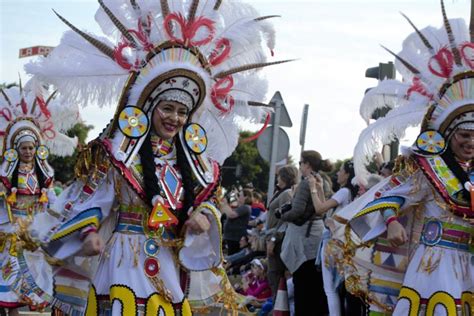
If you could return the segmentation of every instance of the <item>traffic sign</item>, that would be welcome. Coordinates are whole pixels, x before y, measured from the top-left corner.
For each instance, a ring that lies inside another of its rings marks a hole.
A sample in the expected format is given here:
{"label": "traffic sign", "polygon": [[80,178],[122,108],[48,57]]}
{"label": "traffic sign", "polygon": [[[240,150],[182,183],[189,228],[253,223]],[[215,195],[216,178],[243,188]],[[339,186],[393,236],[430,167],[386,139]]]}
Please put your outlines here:
{"label": "traffic sign", "polygon": [[[279,126],[289,127],[293,126],[292,122],[281,95],[279,91],[276,91],[269,104],[274,107],[278,101],[281,105],[280,114]],[[275,121],[275,113],[271,113],[271,119],[270,121],[272,125],[277,125]]]}
{"label": "traffic sign", "polygon": [[[260,155],[266,161],[270,162],[271,158],[272,146],[272,141],[274,126],[269,126],[260,136],[257,140],[257,148]],[[275,161],[277,162],[287,158],[290,146],[289,138],[286,132],[282,128],[278,127],[279,128],[278,135],[278,141],[277,139],[278,147],[276,153]]]}

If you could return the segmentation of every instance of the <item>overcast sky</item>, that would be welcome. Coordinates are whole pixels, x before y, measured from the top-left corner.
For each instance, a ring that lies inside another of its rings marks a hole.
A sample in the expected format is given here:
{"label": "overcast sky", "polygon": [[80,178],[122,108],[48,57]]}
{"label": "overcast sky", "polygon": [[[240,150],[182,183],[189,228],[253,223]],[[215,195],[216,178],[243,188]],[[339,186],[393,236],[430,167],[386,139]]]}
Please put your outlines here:
{"label": "overcast sky", "polygon": [[[413,30],[398,12],[406,13],[420,29],[429,24],[439,27],[442,23],[440,4],[438,0],[367,0],[363,1],[313,0],[302,1],[262,0],[246,0],[257,8],[262,15],[279,14],[283,18],[273,19],[277,32],[276,59],[297,58],[295,62],[264,69],[269,85],[268,102],[276,90],[280,91],[293,121],[293,127],[286,130],[290,138],[290,153],[295,157],[300,156],[299,133],[302,108],[305,103],[310,105],[306,144],[305,148],[318,150],[325,158],[341,159],[350,157],[360,132],[365,124],[358,112],[360,102],[366,89],[376,85],[376,80],[364,78],[366,68],[376,66],[381,62],[393,60],[378,44],[383,44],[396,52],[400,51],[402,40]],[[19,48],[40,45],[56,46],[67,27],[51,12],[52,7],[79,28],[98,34],[99,30],[93,18],[98,5],[95,0],[58,0],[54,1],[36,0],[0,0],[0,82],[16,82],[19,72],[24,79],[23,65],[30,59],[18,59]],[[90,136],[95,138],[112,116],[114,109],[89,106],[82,113],[83,119],[96,127]],[[469,21],[470,0],[445,0],[448,17],[462,17]]]}

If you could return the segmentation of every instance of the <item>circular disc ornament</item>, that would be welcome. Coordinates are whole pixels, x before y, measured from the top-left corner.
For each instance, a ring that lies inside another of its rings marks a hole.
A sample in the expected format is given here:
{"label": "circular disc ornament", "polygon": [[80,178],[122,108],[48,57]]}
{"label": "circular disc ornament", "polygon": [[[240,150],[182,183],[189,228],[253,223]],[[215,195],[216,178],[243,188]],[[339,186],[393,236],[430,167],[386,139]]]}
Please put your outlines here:
{"label": "circular disc ornament", "polygon": [[431,219],[425,223],[423,229],[421,239],[423,243],[429,246],[433,246],[439,243],[442,237],[443,229],[442,223],[436,219]]}
{"label": "circular disc ornament", "polygon": [[36,151],[36,153],[37,157],[41,160],[46,160],[49,156],[49,151],[48,147],[44,145],[39,145]]}
{"label": "circular disc ornament", "polygon": [[133,106],[127,106],[120,112],[118,120],[118,125],[121,132],[128,137],[133,138],[138,138],[144,135],[148,129],[149,121],[147,116],[140,108]]}
{"label": "circular disc ornament", "polygon": [[147,239],[144,244],[144,250],[145,254],[152,257],[156,256],[159,250],[159,246],[154,239],[150,238],[151,239]]}
{"label": "circular disc ornament", "polygon": [[159,273],[160,267],[159,261],[155,258],[153,257],[149,257],[145,259],[144,266],[144,270],[148,277],[154,277]]}
{"label": "circular disc ornament", "polygon": [[208,142],[206,132],[203,127],[196,123],[191,123],[186,127],[184,137],[185,135],[185,141],[187,146],[193,153],[198,154],[202,154],[206,150]]}
{"label": "circular disc ornament", "polygon": [[416,141],[416,145],[418,149],[425,153],[434,154],[439,154],[443,152],[446,148],[446,142],[443,136],[438,132],[434,130],[429,130],[424,132],[423,132],[418,136]]}
{"label": "circular disc ornament", "polygon": [[18,158],[18,152],[13,148],[9,149],[4,152],[4,159],[9,162],[15,162]]}

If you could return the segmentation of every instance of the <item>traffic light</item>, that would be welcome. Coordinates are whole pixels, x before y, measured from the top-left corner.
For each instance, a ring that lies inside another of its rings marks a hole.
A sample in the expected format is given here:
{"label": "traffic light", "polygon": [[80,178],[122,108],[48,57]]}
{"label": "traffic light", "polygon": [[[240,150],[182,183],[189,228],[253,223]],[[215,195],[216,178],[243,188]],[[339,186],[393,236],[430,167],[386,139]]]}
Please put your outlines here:
{"label": "traffic light", "polygon": [[[366,70],[365,77],[372,78],[380,80],[391,79],[395,79],[396,75],[395,67],[392,61],[387,63],[379,63],[379,66],[375,67],[367,68]],[[395,140],[389,144],[387,149],[389,150],[390,160],[393,160],[398,154],[399,141]],[[376,120],[386,115],[391,108],[387,106],[388,107],[379,108],[375,110],[372,114],[372,119]],[[369,88],[364,92],[366,93],[373,88]]]}
{"label": "traffic light", "polygon": [[366,69],[365,77],[370,78],[374,78],[379,80],[390,79],[395,79],[395,68],[393,62],[390,62],[386,63],[379,63],[379,66]]}

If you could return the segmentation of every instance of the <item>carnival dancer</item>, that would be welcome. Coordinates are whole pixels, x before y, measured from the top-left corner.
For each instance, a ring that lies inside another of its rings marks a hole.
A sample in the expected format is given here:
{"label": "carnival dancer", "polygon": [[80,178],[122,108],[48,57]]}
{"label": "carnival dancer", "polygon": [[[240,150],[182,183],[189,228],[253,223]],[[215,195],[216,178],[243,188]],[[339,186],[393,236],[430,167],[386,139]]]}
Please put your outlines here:
{"label": "carnival dancer", "polygon": [[[393,107],[386,117],[379,119],[362,132],[355,150],[354,158],[356,175],[362,181],[367,173],[364,165],[377,149],[378,141],[389,143],[394,137],[401,138],[408,126],[421,123],[421,131],[414,144],[397,163],[396,172],[390,179],[382,182],[359,199],[366,205],[361,208],[357,207],[358,200],[337,215],[350,220],[346,230],[346,243],[343,248],[347,288],[368,300],[372,313],[400,315],[471,315],[473,309],[474,271],[474,195],[472,163],[474,156],[474,66],[472,62],[473,32],[471,37],[463,19],[448,19],[441,1],[444,26],[439,29],[427,27],[412,34],[404,41],[402,51],[396,55],[396,68],[403,76],[403,82],[392,80],[381,82],[377,88],[367,94],[361,106],[361,112],[368,119],[374,110],[382,106],[377,100],[391,101]],[[349,228],[353,229],[357,236],[352,235]],[[358,235],[360,242],[354,242]]]}
{"label": "carnival dancer", "polygon": [[62,156],[72,154],[77,143],[76,139],[72,139],[60,133],[59,129],[69,129],[78,119],[77,109],[61,105],[59,100],[53,100],[54,94],[49,95],[39,83],[31,81],[24,87],[14,87],[0,91],[0,129],[2,158],[0,168],[0,307],[8,309],[10,315],[18,315],[18,307],[28,305],[33,309],[45,307],[49,300],[52,288],[51,269],[41,251],[30,252],[27,245],[23,246],[18,240],[17,236],[34,215],[45,211],[50,203],[54,202],[55,196],[52,186],[54,172],[47,160],[50,152]]}
{"label": "carnival dancer", "polygon": [[[76,170],[79,179],[62,194],[53,208],[61,222],[43,229],[50,219],[38,217],[33,228],[51,255],[69,262],[57,270],[53,306],[68,314],[106,315],[155,315],[159,312],[168,315],[191,315],[193,311],[220,303],[229,308],[238,304],[222,268],[221,233],[218,206],[215,193],[219,183],[219,165],[231,154],[238,142],[238,123],[243,119],[259,121],[269,114],[258,102],[263,99],[266,89],[265,81],[255,74],[255,69],[279,62],[267,63],[263,43],[273,50],[274,34],[267,17],[260,17],[251,6],[239,2],[203,1],[182,2],[178,1],[144,2],[132,1],[101,1],[96,19],[108,38],[93,36],[78,29],[60,17],[73,31],[66,33],[58,47],[46,59],[28,67],[28,71],[56,86],[62,95],[86,105],[89,101],[110,102],[118,99],[116,115],[100,136],[92,142],[80,158]],[[89,255],[100,252],[97,273],[86,267],[92,260],[70,257],[80,251]],[[118,40],[113,45],[109,39]]]}

